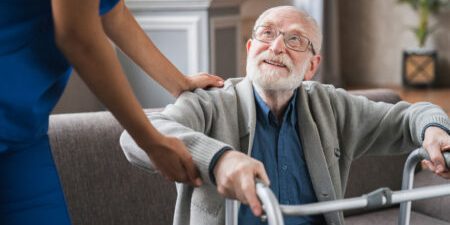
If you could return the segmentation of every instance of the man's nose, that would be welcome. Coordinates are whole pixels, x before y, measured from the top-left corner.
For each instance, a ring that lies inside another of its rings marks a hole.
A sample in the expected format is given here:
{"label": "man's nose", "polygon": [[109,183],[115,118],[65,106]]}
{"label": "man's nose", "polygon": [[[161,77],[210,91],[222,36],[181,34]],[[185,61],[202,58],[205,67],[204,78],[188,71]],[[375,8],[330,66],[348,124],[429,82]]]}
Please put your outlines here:
{"label": "man's nose", "polygon": [[280,34],[271,42],[270,49],[271,50],[276,54],[280,54],[285,52],[286,48],[284,41],[284,36],[281,34]]}

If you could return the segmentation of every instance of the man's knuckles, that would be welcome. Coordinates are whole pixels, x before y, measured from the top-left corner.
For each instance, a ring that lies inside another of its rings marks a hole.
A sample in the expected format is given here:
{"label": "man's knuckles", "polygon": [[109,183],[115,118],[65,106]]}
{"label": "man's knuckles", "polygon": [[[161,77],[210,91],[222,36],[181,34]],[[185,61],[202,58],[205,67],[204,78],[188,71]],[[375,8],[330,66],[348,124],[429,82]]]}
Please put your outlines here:
{"label": "man's knuckles", "polygon": [[227,190],[223,185],[218,185],[217,190],[219,194],[223,196],[227,196],[228,195]]}
{"label": "man's knuckles", "polygon": [[250,178],[246,178],[242,180],[241,185],[241,190],[245,193],[254,194],[255,192],[255,186],[253,182],[249,182],[249,179],[253,179],[251,177]]}

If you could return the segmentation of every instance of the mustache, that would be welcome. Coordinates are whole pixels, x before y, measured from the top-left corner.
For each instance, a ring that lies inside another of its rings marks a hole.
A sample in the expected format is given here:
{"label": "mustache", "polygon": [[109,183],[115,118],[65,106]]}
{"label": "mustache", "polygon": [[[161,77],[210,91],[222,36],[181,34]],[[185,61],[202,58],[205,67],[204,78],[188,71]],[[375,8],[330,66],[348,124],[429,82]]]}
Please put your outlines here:
{"label": "mustache", "polygon": [[276,55],[269,51],[264,51],[257,56],[256,61],[259,64],[266,60],[278,62],[283,64],[287,67],[289,71],[293,71],[292,70],[294,67],[292,60],[285,54]]}

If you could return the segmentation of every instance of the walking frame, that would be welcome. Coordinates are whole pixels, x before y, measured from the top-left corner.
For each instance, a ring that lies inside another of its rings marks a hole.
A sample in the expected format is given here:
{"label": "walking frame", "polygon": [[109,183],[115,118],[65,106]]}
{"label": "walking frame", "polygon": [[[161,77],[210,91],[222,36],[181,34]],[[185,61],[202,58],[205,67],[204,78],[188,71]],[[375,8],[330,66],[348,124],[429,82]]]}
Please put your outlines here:
{"label": "walking frame", "polygon": [[[298,216],[302,216],[320,214],[331,212],[362,208],[366,208],[375,209],[400,203],[400,213],[398,225],[409,225],[411,210],[411,201],[440,197],[450,195],[450,184],[436,185],[417,188],[413,188],[414,173],[417,163],[424,159],[429,159],[428,154],[424,148],[419,148],[410,153],[405,163],[403,171],[402,189],[399,191],[393,191],[388,188],[384,187],[359,197],[320,202],[301,205],[280,205],[270,188],[259,181],[256,182],[256,189],[257,195],[261,202],[265,213],[261,218],[268,221],[268,225],[284,225],[283,215]],[[237,225],[237,207],[233,207],[238,202],[235,200],[226,199],[226,218],[225,225]],[[450,152],[444,152],[443,155],[447,168],[450,168]]]}

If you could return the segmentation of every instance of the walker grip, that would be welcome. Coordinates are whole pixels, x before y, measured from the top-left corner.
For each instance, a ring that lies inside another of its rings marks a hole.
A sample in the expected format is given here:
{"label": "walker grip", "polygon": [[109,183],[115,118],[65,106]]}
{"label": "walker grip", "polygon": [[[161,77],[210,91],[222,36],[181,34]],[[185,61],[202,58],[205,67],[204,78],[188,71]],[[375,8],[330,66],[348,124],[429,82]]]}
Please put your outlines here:
{"label": "walker grip", "polygon": [[[443,152],[442,154],[444,158],[445,165],[448,171],[449,169],[450,171],[450,151],[445,151],[447,152]],[[430,160],[429,154],[428,153],[424,148],[420,148],[418,153],[422,158],[423,159]]]}

